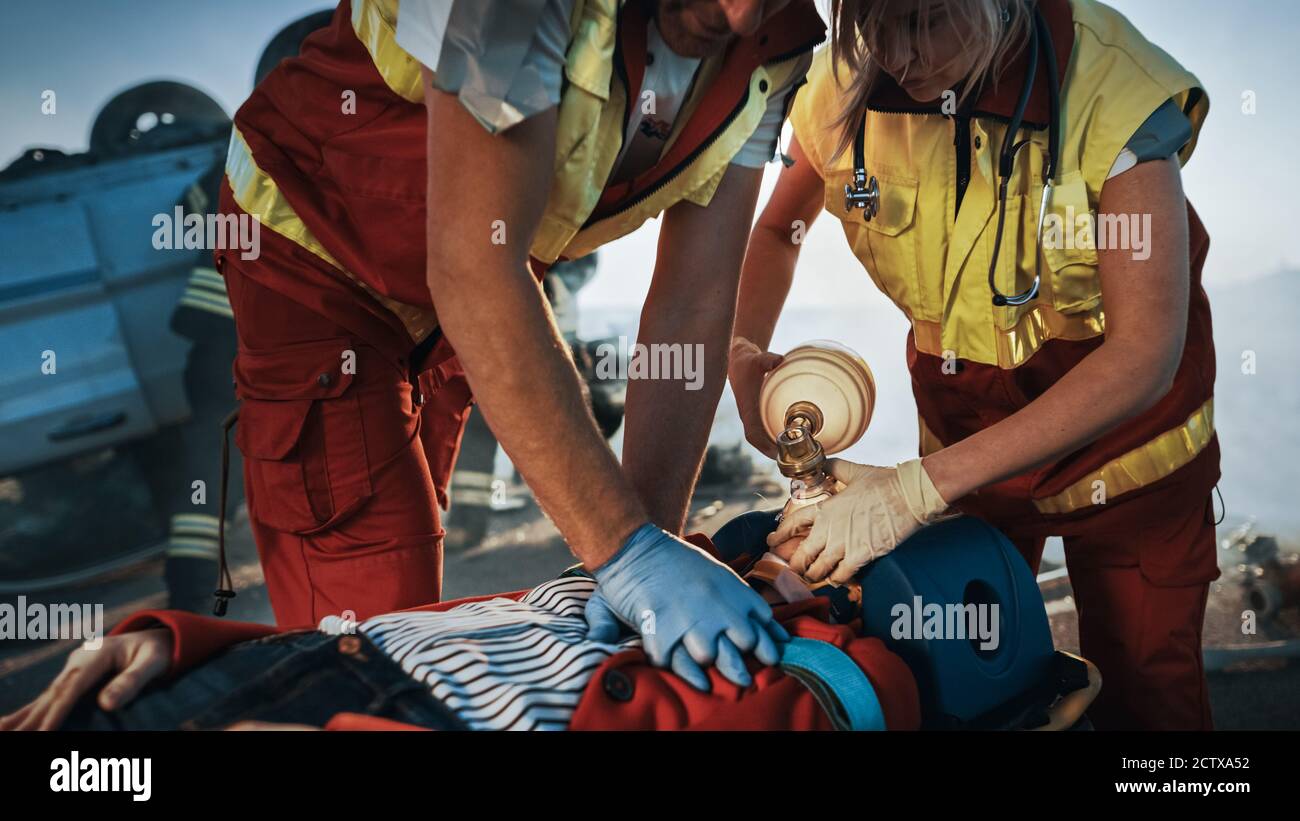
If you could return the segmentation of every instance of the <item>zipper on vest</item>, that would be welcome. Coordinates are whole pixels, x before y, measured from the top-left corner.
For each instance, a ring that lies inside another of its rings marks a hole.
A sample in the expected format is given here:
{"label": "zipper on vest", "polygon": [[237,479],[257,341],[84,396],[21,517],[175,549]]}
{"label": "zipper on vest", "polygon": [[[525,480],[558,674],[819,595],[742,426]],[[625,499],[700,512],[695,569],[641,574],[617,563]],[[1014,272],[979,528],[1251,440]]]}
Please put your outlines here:
{"label": "zipper on vest", "polygon": [[[583,230],[598,222],[612,218],[632,208],[664,188],[685,170],[725,132],[744,109],[748,101],[751,91],[747,83],[744,95],[715,131],[704,140],[679,163],[654,184],[639,192],[616,210],[595,221],[590,219],[582,226]],[[814,48],[822,41],[818,40],[795,52],[795,55]],[[627,78],[623,69],[622,83],[627,87]],[[616,68],[622,68],[620,62],[616,59]]]}
{"label": "zipper on vest", "polygon": [[634,207],[663,188],[678,176],[719,138],[744,108],[748,100],[750,93],[748,86],[739,103],[727,116],[718,128],[679,163],[652,185],[639,192],[615,210],[597,220],[589,219],[582,227],[584,229],[604,220],[610,219]]}
{"label": "zipper on vest", "polygon": [[956,177],[954,219],[959,211],[970,180],[971,172],[970,117],[963,115],[958,115],[953,118],[955,127],[954,146],[956,161]]}
{"label": "zipper on vest", "polygon": [[665,187],[678,176],[715,142],[729,128],[731,124],[746,106],[750,95],[750,90],[747,85],[745,93],[737,105],[727,116],[716,130],[685,158],[653,185],[648,187],[618,209],[615,214],[630,209]]}

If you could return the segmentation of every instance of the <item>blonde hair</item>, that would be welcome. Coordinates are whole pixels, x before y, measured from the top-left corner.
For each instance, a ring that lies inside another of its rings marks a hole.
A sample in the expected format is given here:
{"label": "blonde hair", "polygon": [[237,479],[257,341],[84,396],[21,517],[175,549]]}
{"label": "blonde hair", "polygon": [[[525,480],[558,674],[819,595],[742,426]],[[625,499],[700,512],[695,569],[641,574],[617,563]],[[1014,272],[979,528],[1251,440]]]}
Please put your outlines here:
{"label": "blonde hair", "polygon": [[[830,0],[832,72],[839,86],[841,69],[847,70],[849,77],[842,109],[835,114],[834,125],[840,133],[835,154],[839,155],[853,142],[867,99],[883,70],[874,55],[914,51],[924,64],[932,52],[930,34],[931,15],[937,12],[951,15],[965,54],[974,58],[959,99],[959,104],[990,80],[995,83],[998,75],[1020,50],[1029,35],[1036,0],[918,0],[914,23],[907,15],[885,16],[901,0]],[[927,70],[943,67],[926,65]]]}

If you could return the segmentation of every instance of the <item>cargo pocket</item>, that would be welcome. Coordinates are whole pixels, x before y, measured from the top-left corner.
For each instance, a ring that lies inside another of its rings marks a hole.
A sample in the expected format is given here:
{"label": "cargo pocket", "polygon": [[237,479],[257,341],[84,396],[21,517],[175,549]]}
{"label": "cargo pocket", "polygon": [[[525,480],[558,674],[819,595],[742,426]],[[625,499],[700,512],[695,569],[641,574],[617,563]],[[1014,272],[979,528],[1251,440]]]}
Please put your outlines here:
{"label": "cargo pocket", "polygon": [[451,501],[448,490],[472,404],[472,392],[458,360],[454,355],[422,371],[418,377],[420,390],[424,397],[425,406],[422,410],[422,423],[430,428],[422,434],[425,455],[438,502],[442,510],[449,510]]}
{"label": "cargo pocket", "polygon": [[236,359],[234,372],[241,410],[235,440],[244,457],[252,502],[250,514],[262,524],[274,529],[306,535],[330,529],[360,509],[373,493],[359,400],[349,389],[355,376],[343,370],[344,354],[357,346],[345,337],[298,345],[285,346],[271,351],[241,351]]}

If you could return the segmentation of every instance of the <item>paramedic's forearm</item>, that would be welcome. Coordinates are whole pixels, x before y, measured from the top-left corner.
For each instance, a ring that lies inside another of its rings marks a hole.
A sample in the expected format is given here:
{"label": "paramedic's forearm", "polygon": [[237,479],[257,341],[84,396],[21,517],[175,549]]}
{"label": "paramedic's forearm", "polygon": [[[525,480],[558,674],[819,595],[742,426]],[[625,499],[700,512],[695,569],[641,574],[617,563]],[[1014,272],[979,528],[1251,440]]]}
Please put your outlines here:
{"label": "paramedic's forearm", "polygon": [[790,145],[791,166],[782,169],[776,187],[752,230],[742,272],[734,335],[745,338],[764,350],[769,349],[773,332],[791,287],[802,241],[822,210],[824,184],[814,163],[807,157],[796,135]]}
{"label": "paramedic's forearm", "polygon": [[528,253],[548,197],[552,164],[535,159],[554,155],[555,110],[534,116],[499,135],[488,135],[453,96],[437,91],[426,81],[425,101],[428,112],[428,283],[444,334],[456,350],[489,425],[575,553],[589,569],[601,565],[647,517],[638,499],[596,428],[581,391],[579,377],[547,307],[541,289],[526,269]]}
{"label": "paramedic's forearm", "polygon": [[738,277],[761,180],[761,170],[730,165],[707,208],[683,201],[666,212],[661,230],[654,276],[641,319],[637,343],[677,345],[684,366],[690,353],[695,373],[668,374],[668,379],[630,380],[623,455],[624,470],[657,524],[674,533],[682,529],[725,380],[735,308]]}
{"label": "paramedic's forearm", "polygon": [[463,363],[480,408],[506,452],[528,482],[544,511],[552,518],[579,558],[592,569],[615,552],[624,539],[648,518],[619,469],[617,461],[598,432],[582,392],[579,377],[538,288],[522,278],[508,284],[504,277],[493,276],[492,298],[451,298],[438,302],[444,329]]}
{"label": "paramedic's forearm", "polygon": [[1125,346],[1106,344],[1094,351],[1034,402],[997,424],[926,457],[922,462],[941,496],[952,503],[971,492],[1060,459],[1149,407],[1168,390],[1167,384],[1142,367],[1143,360]]}
{"label": "paramedic's forearm", "polygon": [[1101,289],[1106,311],[1106,341],[1027,407],[985,430],[925,458],[925,467],[941,496],[951,502],[982,486],[998,482],[1065,456],[1158,402],[1170,389],[1181,360],[1187,327],[1190,284],[1187,211],[1176,161],[1145,162],[1106,183],[1100,198],[1099,214],[1150,214],[1148,255],[1142,257],[1122,248],[1098,249]]}
{"label": "paramedic's forearm", "polygon": [[789,231],[761,222],[753,228],[741,277],[734,335],[747,339],[763,350],[769,349],[773,333],[792,284],[799,246],[791,242]]}
{"label": "paramedic's forearm", "polygon": [[680,344],[682,351],[700,351],[699,359],[692,359],[697,371],[696,382],[680,378],[638,379],[629,380],[623,454],[624,471],[654,522],[673,534],[681,534],[726,375],[727,349],[731,331],[732,307],[728,305],[712,315],[643,319],[637,338],[638,344]]}

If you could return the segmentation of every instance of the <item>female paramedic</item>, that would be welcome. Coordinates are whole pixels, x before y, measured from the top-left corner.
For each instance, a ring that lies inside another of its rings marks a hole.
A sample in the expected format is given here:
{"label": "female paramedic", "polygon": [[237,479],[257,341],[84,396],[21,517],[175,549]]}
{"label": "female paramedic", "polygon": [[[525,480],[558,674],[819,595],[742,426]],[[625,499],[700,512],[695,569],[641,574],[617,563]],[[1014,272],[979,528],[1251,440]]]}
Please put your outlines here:
{"label": "female paramedic", "polygon": [[1094,0],[834,0],[832,47],[819,55],[793,110],[792,158],[752,234],[744,270],[729,372],[750,442],[769,450],[756,403],[763,376],[780,358],[765,352],[790,285],[800,246],[792,238],[824,209],[837,217],[868,276],[911,320],[906,353],[919,415],[921,459],[886,468],[838,462],[833,473],[846,486],[837,496],[782,523],[771,543],[808,531],[792,565],[812,579],[844,580],[952,506],[1004,529],[1036,571],[1046,536],[1062,536],[1077,608],[1082,652],[1098,664],[1105,684],[1092,714],[1098,728],[1209,728],[1211,720],[1201,658],[1201,629],[1209,583],[1218,576],[1210,495],[1219,475],[1219,450],[1213,427],[1214,360],[1209,305],[1200,281],[1209,237],[1181,190],[1180,167],[1192,153],[1209,102],[1197,79],[1133,28],[1120,14]]}

